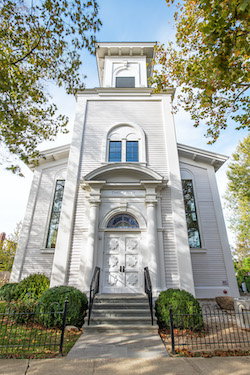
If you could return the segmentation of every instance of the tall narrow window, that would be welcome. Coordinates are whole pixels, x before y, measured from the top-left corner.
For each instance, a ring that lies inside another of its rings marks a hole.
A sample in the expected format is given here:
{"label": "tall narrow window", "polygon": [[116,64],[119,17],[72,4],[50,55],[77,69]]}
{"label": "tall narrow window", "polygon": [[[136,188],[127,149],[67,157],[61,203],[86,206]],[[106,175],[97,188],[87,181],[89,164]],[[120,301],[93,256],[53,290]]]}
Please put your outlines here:
{"label": "tall narrow window", "polygon": [[126,144],[126,161],[129,162],[138,162],[138,141],[127,141]]}
{"label": "tall narrow window", "polygon": [[197,215],[196,211],[192,180],[183,180],[182,182],[183,188],[183,192],[185,208],[187,224],[188,232],[189,244],[190,248],[201,248],[201,244],[199,230]]}
{"label": "tall narrow window", "polygon": [[121,141],[110,141],[109,146],[109,161],[112,162],[121,162]]}
{"label": "tall narrow window", "polygon": [[58,230],[60,216],[62,204],[63,194],[64,190],[65,180],[57,180],[56,185],[52,210],[49,228],[47,242],[46,247],[49,248],[55,248]]}

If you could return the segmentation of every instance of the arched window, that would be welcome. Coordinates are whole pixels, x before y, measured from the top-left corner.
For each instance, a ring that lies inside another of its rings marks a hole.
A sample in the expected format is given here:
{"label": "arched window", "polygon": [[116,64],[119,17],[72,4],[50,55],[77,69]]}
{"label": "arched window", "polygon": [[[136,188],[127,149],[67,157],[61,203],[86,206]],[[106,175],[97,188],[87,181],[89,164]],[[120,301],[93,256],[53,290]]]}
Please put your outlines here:
{"label": "arched window", "polygon": [[144,135],[143,131],[139,128],[128,125],[120,125],[112,128],[108,135],[107,142],[107,162],[145,162],[145,144]]}
{"label": "arched window", "polygon": [[123,229],[130,228],[139,228],[139,225],[136,219],[132,216],[128,214],[117,214],[110,219],[107,225],[107,228],[125,228]]}

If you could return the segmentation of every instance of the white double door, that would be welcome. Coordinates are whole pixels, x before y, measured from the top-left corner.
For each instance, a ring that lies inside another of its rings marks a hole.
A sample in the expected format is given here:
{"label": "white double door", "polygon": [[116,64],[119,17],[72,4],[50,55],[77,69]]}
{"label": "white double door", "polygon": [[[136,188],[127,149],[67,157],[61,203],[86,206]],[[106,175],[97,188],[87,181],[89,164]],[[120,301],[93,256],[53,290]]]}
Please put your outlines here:
{"label": "white double door", "polygon": [[105,239],[104,252],[103,293],[143,293],[143,282],[142,257],[140,246],[140,233],[116,232],[114,233],[105,233]]}

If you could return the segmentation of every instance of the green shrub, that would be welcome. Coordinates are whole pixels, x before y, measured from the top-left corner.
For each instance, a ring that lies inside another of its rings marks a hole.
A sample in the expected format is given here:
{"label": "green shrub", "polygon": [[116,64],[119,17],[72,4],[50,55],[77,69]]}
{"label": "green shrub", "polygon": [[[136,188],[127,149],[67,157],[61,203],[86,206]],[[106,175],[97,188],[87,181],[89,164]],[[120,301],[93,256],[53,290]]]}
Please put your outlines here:
{"label": "green shrub", "polygon": [[8,305],[8,312],[12,314],[11,317],[15,322],[19,324],[23,324],[28,323],[35,320],[35,318],[36,304],[32,301],[29,303],[25,301],[21,300],[17,301]]}
{"label": "green shrub", "polygon": [[250,293],[250,276],[247,276],[245,280],[248,293]]}
{"label": "green shrub", "polygon": [[61,328],[63,323],[63,315],[55,313],[58,311],[63,311],[66,297],[68,297],[69,304],[68,302],[66,325],[72,325],[80,327],[84,324],[84,319],[88,305],[88,301],[86,295],[79,290],[73,287],[69,286],[60,286],[46,290],[38,302],[41,307],[40,308],[41,313],[40,322],[47,327],[53,327],[55,326]]}
{"label": "green shrub", "polygon": [[15,289],[14,298],[16,301],[21,299],[22,300],[27,300],[25,301],[34,300],[38,300],[42,295],[49,287],[49,280],[45,275],[41,274],[33,274],[24,279],[19,283],[18,284]]}
{"label": "green shrub", "polygon": [[170,328],[169,313],[169,309],[171,305],[172,307],[174,318],[173,317],[174,328],[184,329],[188,329],[197,331],[202,329],[203,325],[202,311],[200,307],[199,302],[195,299],[193,295],[189,293],[184,290],[174,289],[168,289],[168,290],[161,292],[158,298],[155,303],[156,313],[158,320],[159,326],[163,328]]}
{"label": "green shrub", "polygon": [[8,302],[9,302],[14,299],[15,299],[15,294],[16,288],[18,284],[19,283],[6,283],[8,284],[4,284],[0,289],[0,300],[4,300]]}

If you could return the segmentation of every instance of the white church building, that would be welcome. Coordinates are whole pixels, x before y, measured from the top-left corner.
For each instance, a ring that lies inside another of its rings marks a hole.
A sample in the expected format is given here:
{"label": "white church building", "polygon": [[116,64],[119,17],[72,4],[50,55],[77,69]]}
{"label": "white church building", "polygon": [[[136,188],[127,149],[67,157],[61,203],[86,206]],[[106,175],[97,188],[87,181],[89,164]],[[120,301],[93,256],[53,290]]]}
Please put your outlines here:
{"label": "white church building", "polygon": [[96,53],[100,87],[77,92],[77,103],[72,141],[70,145],[52,148],[44,152],[38,167],[32,167],[34,175],[21,234],[11,275],[11,282],[17,282],[32,273],[44,273],[51,279],[51,286],[72,285],[88,293],[94,269],[100,266],[100,293],[144,293],[143,269],[148,266],[155,298],[162,290],[170,288],[185,289],[198,298],[211,298],[222,295],[239,296],[216,180],[215,173],[228,158],[222,155],[177,143],[172,108],[172,102],[175,90],[171,88],[157,94],[148,85],[148,78],[151,74],[151,62],[154,52],[154,43],[142,42],[124,43],[97,43]]}

